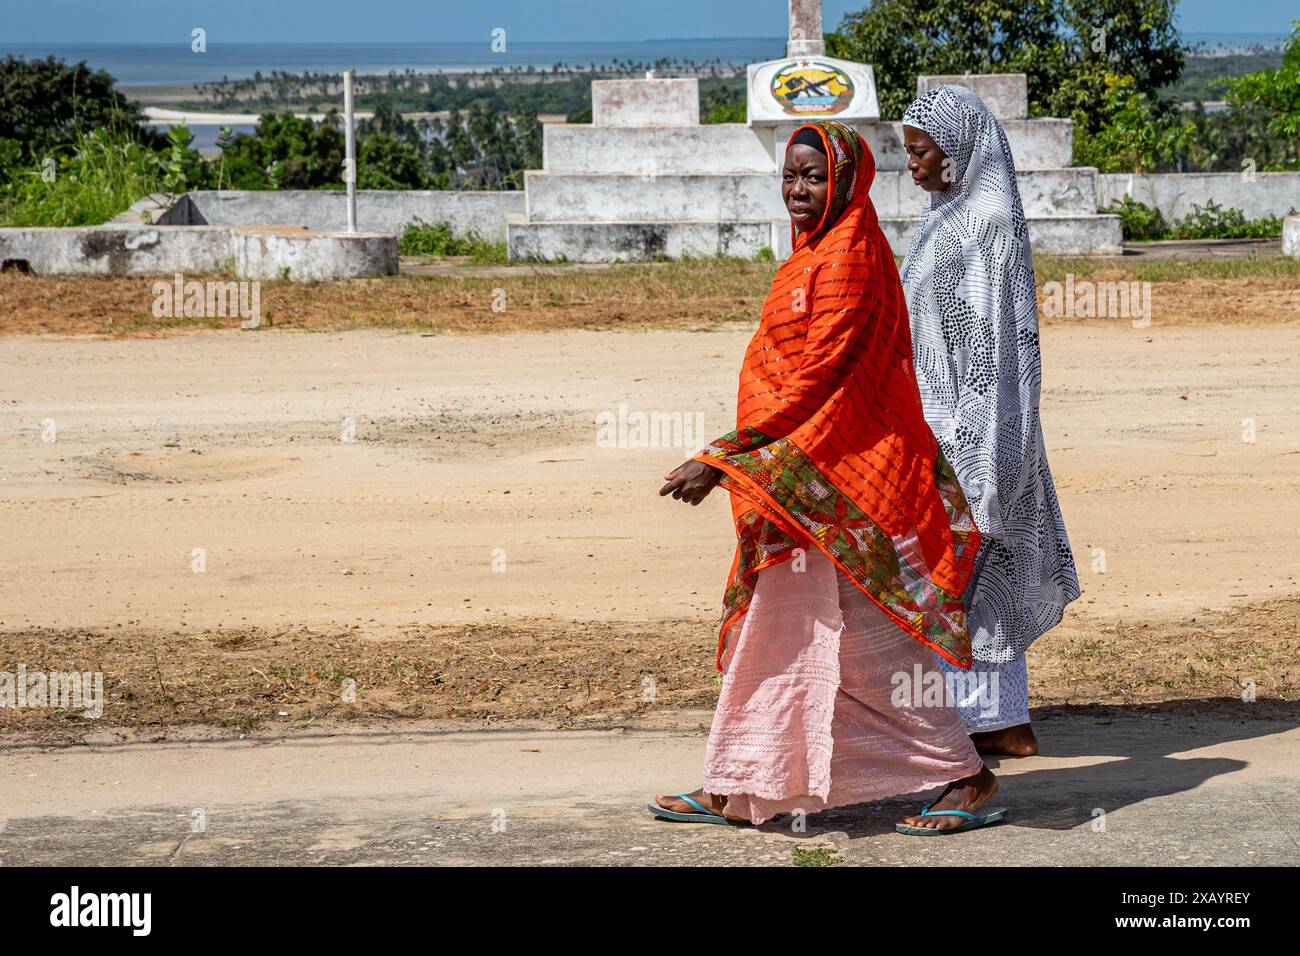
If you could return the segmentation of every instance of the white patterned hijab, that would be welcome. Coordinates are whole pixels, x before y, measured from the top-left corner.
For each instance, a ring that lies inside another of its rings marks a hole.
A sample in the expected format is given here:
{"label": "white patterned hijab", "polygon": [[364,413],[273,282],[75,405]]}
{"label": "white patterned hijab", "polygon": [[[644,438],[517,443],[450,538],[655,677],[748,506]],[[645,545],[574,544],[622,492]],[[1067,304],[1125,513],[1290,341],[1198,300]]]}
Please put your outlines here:
{"label": "white patterned hijab", "polygon": [[959,479],[985,542],[967,600],[975,658],[987,661],[1010,661],[1041,633],[1059,620],[1064,604],[1079,594],[1074,566],[1046,458],[1039,420],[1041,369],[1036,292],[1030,243],[1009,145],[1000,123],[973,92],[958,86],[941,86],[923,93],[906,111],[903,124],[925,131],[951,159],[949,187],[928,194],[928,206],[916,226],[901,273],[909,309],[915,364],[926,418]]}

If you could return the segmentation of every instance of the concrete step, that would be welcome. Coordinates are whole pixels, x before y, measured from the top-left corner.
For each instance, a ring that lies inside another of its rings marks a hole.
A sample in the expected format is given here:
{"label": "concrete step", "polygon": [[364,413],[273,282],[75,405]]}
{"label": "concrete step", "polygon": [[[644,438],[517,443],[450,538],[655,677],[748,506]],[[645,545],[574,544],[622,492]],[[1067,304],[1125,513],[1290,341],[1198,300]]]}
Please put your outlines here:
{"label": "concrete step", "polygon": [[773,173],[776,169],[769,136],[743,124],[712,124],[689,127],[614,127],[583,124],[546,124],[543,128],[543,168],[546,173],[663,174]]}
{"label": "concrete step", "polygon": [[[520,217],[510,217],[507,223],[509,256],[513,259],[561,260],[578,262],[643,261],[664,257],[677,258],[721,255],[751,258],[770,248],[779,260],[790,254],[790,233],[788,220],[754,221],[529,222]],[[1118,217],[1106,215],[1032,217],[1027,220],[1034,252],[1055,255],[1121,255],[1121,231]],[[881,219],[881,226],[896,256],[905,256],[916,220],[910,218]]]}
{"label": "concrete step", "polygon": [[[1095,215],[1027,217],[1031,246],[1035,254],[1064,255],[1121,255],[1122,237],[1119,216]],[[916,220],[912,218],[881,219],[880,224],[896,256],[905,256]]]}
{"label": "concrete step", "polygon": [[508,250],[510,258],[517,260],[564,260],[578,262],[643,261],[665,257],[674,259],[693,257],[726,256],[752,259],[764,249],[775,249],[774,231],[778,226],[788,231],[788,221],[778,224],[772,221],[584,222],[529,222],[518,216],[507,219]]}
{"label": "concrete step", "polygon": [[[572,222],[605,221],[618,222],[776,220],[788,217],[780,196],[781,179],[775,174],[748,173],[701,175],[556,174],[529,170],[526,174],[526,220],[533,222]],[[1098,173],[1093,167],[1055,170],[1025,171],[1017,179],[1026,216],[1089,215],[1096,213]],[[881,218],[915,217],[922,213],[926,194],[913,184],[907,171],[878,171],[870,193]]]}
{"label": "concrete step", "polygon": [[[1017,173],[1017,184],[1026,217],[1093,215],[1097,212],[1099,172],[1090,166],[1052,170],[1031,170]],[[924,209],[927,194],[912,182],[910,173],[904,170],[879,170],[872,186],[871,197],[881,218],[918,217]]]}
{"label": "concrete step", "polygon": [[780,182],[775,173],[758,174],[674,175],[558,174],[530,171],[526,174],[527,218],[529,222],[650,222],[772,220],[788,217],[780,197]]}
{"label": "concrete step", "polygon": [[1002,73],[998,74],[972,74],[922,75],[917,77],[917,96],[938,86],[951,85],[962,86],[976,94],[996,117],[1003,120],[1025,118],[1028,108],[1027,75],[1022,73]]}
{"label": "concrete step", "polygon": [[[1043,119],[1002,120],[1017,171],[1050,170],[1070,167],[1072,163],[1073,122],[1067,119],[1043,118]],[[905,170],[907,161],[901,122],[884,122],[876,124],[865,124],[859,129],[871,148],[879,170]]]}
{"label": "concrete step", "polygon": [[[1036,119],[1006,120],[1002,122],[1017,171],[1052,170],[1071,167],[1072,161],[1073,123],[1070,119]],[[857,123],[855,127],[871,147],[878,171],[907,169],[902,122]],[[759,132],[771,155],[774,169],[783,161],[785,146],[798,124],[784,124]]]}
{"label": "concrete step", "polygon": [[[689,127],[605,127],[586,124],[546,124],[543,129],[543,170],[549,173],[646,174],[664,175],[679,174],[776,173],[787,142],[798,123],[769,127],[752,127],[742,124],[712,124]],[[1065,119],[1004,120],[1004,126],[1018,171],[1067,168],[1072,162],[1072,121]],[[870,145],[879,170],[905,170],[907,159],[903,146],[902,124],[898,122],[861,123],[856,126]]]}

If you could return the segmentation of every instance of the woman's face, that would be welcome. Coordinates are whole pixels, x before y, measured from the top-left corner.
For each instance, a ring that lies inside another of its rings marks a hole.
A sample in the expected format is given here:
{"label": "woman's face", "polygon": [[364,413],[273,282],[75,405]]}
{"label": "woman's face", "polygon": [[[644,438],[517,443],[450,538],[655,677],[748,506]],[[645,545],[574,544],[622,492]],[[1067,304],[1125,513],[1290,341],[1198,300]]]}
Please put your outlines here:
{"label": "woman's face", "polygon": [[905,147],[908,157],[907,167],[912,176],[914,183],[927,191],[941,191],[947,188],[951,181],[951,165],[946,154],[926,132],[904,124],[903,128]]}
{"label": "woman's face", "polygon": [[782,196],[793,225],[798,233],[809,232],[816,228],[826,207],[829,185],[827,157],[813,147],[803,144],[796,144],[787,150],[783,172]]}

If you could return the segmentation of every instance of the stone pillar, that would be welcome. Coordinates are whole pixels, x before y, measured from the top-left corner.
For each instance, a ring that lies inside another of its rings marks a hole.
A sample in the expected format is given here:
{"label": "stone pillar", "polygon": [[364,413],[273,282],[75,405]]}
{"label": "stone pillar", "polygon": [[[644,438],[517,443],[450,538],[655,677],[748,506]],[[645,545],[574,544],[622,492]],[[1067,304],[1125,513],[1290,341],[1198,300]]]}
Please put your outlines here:
{"label": "stone pillar", "polygon": [[819,56],[825,55],[821,0],[789,0],[789,30],[786,57]]}

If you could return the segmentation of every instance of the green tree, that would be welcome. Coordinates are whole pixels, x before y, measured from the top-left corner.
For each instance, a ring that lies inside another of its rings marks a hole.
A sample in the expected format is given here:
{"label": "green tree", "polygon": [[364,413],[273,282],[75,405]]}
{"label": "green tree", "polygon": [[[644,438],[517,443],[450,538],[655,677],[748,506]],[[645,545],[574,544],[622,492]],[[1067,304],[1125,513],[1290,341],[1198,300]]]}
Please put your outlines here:
{"label": "green tree", "polygon": [[112,76],[104,70],[92,71],[84,61],[71,66],[52,56],[37,61],[8,55],[0,63],[0,139],[15,141],[20,145],[22,163],[37,161],[61,147],[77,143],[83,135],[98,129],[114,129],[147,146],[158,148],[166,144],[165,137],[141,125],[142,110],[117,91]]}
{"label": "green tree", "polygon": [[1270,130],[1285,143],[1286,160],[1267,164],[1277,168],[1297,168],[1300,164],[1300,98],[1300,20],[1296,20],[1286,45],[1282,64],[1278,69],[1253,72],[1228,82],[1227,96],[1234,109],[1258,111],[1266,116]]}
{"label": "green tree", "polygon": [[1148,172],[1175,165],[1180,154],[1185,153],[1197,131],[1194,123],[1181,121],[1173,104],[1156,104],[1144,93],[1138,90],[1134,77],[1110,74],[1105,77],[1106,91],[1097,114],[1100,128],[1094,133],[1076,121],[1074,145],[1074,160],[1077,165],[1094,166],[1103,172]]}
{"label": "green tree", "polygon": [[223,177],[229,189],[287,189],[340,188],[343,184],[343,164],[345,141],[336,114],[332,113],[319,122],[286,114],[267,114],[262,116],[254,134],[238,134],[223,147]]}
{"label": "green tree", "polygon": [[375,133],[367,137],[360,149],[358,157],[358,189],[419,189],[427,186],[420,155],[416,149],[406,142],[400,142],[387,134]]}
{"label": "green tree", "polygon": [[882,116],[898,119],[915,95],[918,75],[1019,72],[1026,73],[1031,115],[1075,116],[1094,131],[1102,119],[1094,108],[1104,100],[1107,75],[1131,76],[1138,92],[1151,96],[1162,86],[1179,78],[1183,58],[1174,21],[1174,0],[922,0],[876,0],[867,9],[845,15],[836,33],[827,35],[828,53],[875,66]]}

